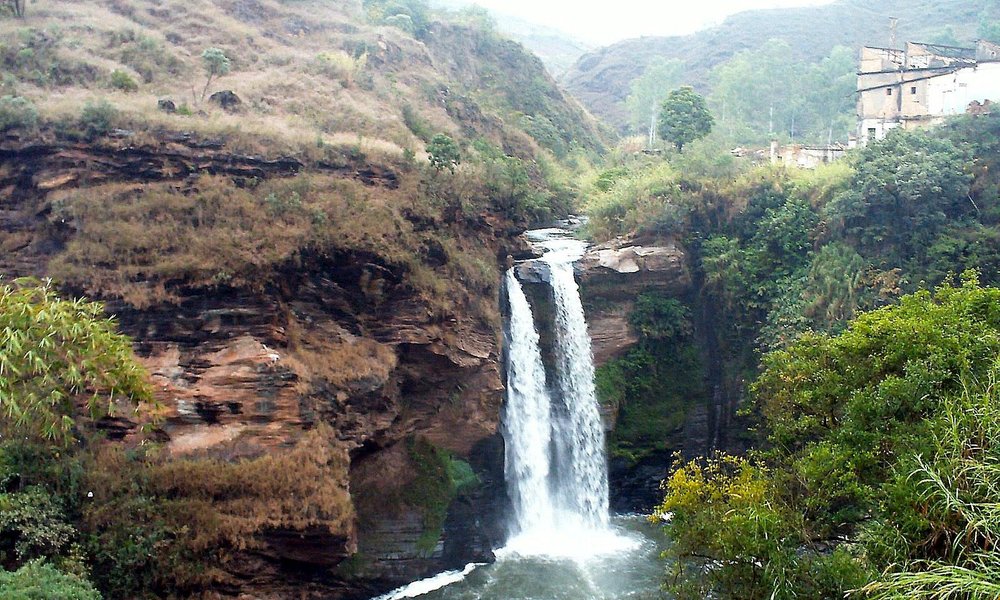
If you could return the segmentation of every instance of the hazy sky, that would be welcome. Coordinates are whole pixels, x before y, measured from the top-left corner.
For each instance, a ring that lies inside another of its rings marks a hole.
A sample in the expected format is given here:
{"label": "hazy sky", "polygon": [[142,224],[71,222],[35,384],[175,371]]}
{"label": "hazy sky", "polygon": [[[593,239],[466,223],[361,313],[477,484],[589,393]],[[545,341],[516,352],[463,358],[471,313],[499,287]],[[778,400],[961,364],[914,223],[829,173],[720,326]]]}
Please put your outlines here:
{"label": "hazy sky", "polygon": [[644,35],[669,35],[690,33],[709,25],[719,22],[727,15],[752,9],[828,4],[831,0],[577,0],[458,0],[468,4],[477,4],[494,11],[558,29],[581,40],[602,45],[628,38]]}

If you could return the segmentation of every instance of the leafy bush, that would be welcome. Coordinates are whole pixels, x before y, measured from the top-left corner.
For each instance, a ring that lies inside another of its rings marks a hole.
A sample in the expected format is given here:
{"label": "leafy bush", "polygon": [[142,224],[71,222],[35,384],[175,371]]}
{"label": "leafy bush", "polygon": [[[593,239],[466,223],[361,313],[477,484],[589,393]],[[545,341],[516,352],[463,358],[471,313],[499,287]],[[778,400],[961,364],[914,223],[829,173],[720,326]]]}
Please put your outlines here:
{"label": "leafy bush", "polygon": [[111,74],[110,85],[114,88],[126,92],[134,92],[138,90],[138,84],[132,76],[125,71],[116,68]]}
{"label": "leafy bush", "polygon": [[461,161],[461,152],[456,142],[450,136],[440,133],[435,135],[427,145],[426,150],[429,155],[431,165],[436,171],[440,171],[445,168],[454,173],[456,167]]}
{"label": "leafy bush", "polygon": [[0,131],[4,132],[13,129],[32,129],[37,125],[38,119],[38,112],[32,103],[28,100],[22,97],[16,96],[2,96],[0,99]]}
{"label": "leafy bush", "polygon": [[629,324],[644,338],[662,340],[674,338],[683,338],[691,333],[690,310],[675,298],[664,298],[649,294],[644,294],[639,297],[633,310],[629,317]]}
{"label": "leafy bush", "polygon": [[32,562],[13,572],[0,571],[0,595],[7,600],[101,600],[101,594],[87,581],[78,576],[61,572],[51,565],[41,562]]}
{"label": "leafy bush", "polygon": [[0,494],[0,559],[6,564],[15,564],[22,565],[37,558],[50,558],[68,552],[77,531],[67,522],[62,510],[45,490],[39,487],[30,487],[20,492]]}
{"label": "leafy bush", "polygon": [[[705,467],[699,462],[677,465],[659,514],[673,514],[667,530],[677,543],[669,551],[686,570],[697,556],[715,561],[701,590],[727,597],[794,597],[796,590],[810,589],[818,563],[829,590],[809,597],[830,597],[877,579],[868,589],[881,598],[947,598],[992,597],[989,582],[1000,563],[994,545],[997,484],[995,429],[999,427],[995,386],[1000,369],[1000,289],[980,287],[974,275],[968,274],[960,288],[942,284],[934,293],[921,292],[901,298],[899,305],[862,314],[839,336],[808,334],[764,358],[764,371],[751,388],[770,448],[752,460],[725,457]],[[844,541],[841,559],[817,562],[812,549]]]}
{"label": "leafy bush", "polygon": [[368,12],[369,17],[373,22],[398,28],[420,38],[424,37],[428,32],[430,24],[430,8],[426,0],[365,0],[364,5]]}
{"label": "leafy bush", "polygon": [[95,137],[107,134],[114,128],[118,118],[118,110],[110,103],[104,99],[96,101],[89,101],[84,104],[78,123],[88,137]]}
{"label": "leafy bush", "polygon": [[[869,254],[876,255],[883,266],[911,266],[912,270],[919,272],[926,263],[927,251],[950,222],[974,215],[976,208],[968,201],[972,175],[966,169],[968,155],[950,141],[924,131],[892,131],[884,140],[868,145],[854,158],[855,174],[848,189],[837,195],[825,210],[827,218],[848,238]],[[893,178],[887,181],[885,175],[893,172]]]}

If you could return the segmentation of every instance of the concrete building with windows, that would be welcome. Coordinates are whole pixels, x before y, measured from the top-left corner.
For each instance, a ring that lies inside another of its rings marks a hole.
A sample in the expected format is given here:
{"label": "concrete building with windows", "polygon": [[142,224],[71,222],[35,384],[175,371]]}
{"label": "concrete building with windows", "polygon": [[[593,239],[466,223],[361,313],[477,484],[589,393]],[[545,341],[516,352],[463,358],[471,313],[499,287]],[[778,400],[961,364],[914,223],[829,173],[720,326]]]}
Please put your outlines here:
{"label": "concrete building with windows", "polygon": [[1000,102],[1000,45],[980,40],[976,48],[967,48],[908,42],[905,49],[866,47],[861,50],[858,78],[858,141],[861,145],[884,138],[889,130],[900,127],[911,129],[939,123],[946,117],[967,112],[972,107],[980,112],[991,103]]}

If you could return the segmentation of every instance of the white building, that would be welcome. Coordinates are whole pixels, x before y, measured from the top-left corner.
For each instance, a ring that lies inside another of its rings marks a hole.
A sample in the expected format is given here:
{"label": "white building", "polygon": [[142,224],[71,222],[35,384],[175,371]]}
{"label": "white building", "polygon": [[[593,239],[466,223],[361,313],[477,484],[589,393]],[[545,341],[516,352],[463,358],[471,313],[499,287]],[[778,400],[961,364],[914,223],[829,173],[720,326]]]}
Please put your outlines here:
{"label": "white building", "polygon": [[965,113],[971,105],[1000,102],[1000,45],[982,41],[974,49],[907,42],[906,50],[868,47],[861,50],[858,84],[858,141],[863,145],[869,141],[883,139],[889,130],[899,127],[910,129],[936,124],[949,116]]}

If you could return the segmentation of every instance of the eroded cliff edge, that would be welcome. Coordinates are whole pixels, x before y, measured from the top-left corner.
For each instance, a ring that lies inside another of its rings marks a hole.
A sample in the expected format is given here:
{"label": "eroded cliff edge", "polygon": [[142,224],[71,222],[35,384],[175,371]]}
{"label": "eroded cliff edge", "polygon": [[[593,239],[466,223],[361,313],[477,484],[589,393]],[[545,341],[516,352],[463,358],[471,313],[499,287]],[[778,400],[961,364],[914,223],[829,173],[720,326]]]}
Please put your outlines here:
{"label": "eroded cliff edge", "polygon": [[[154,435],[172,456],[236,460],[290,451],[308,430],[326,423],[349,460],[346,472],[327,474],[351,492],[351,514],[320,518],[304,528],[260,528],[248,549],[233,548],[213,591],[226,595],[251,592],[261,597],[366,597],[421,576],[476,560],[491,560],[490,550],[500,542],[503,505],[502,444],[497,433],[502,391],[499,361],[498,263],[517,246],[517,227],[498,212],[434,211],[414,201],[414,175],[404,165],[372,164],[342,154],[308,164],[295,159],[243,156],[229,151],[224,143],[167,135],[143,143],[125,131],[121,138],[82,142],[47,133],[42,142],[9,137],[0,146],[0,231],[4,232],[0,268],[5,277],[56,276],[66,291],[100,298],[132,338],[155,383],[160,418]],[[126,413],[98,424],[110,438],[128,443],[139,438],[141,416]],[[383,206],[377,229],[363,222],[375,202]]]}

